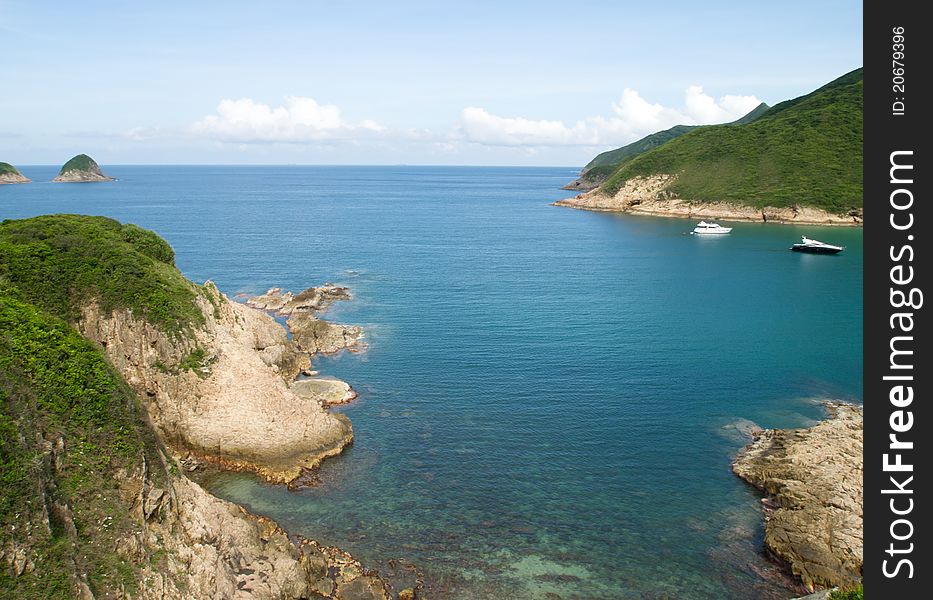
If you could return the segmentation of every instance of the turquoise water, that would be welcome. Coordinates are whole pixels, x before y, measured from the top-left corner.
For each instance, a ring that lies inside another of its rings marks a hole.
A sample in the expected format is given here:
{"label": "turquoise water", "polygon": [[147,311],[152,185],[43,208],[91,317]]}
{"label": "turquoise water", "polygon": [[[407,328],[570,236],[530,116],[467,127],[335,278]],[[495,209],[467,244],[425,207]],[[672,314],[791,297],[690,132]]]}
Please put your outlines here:
{"label": "turquoise water", "polygon": [[[730,458],[746,441],[732,424],[747,419],[766,427],[805,426],[822,415],[817,399],[862,400],[862,230],[735,223],[733,235],[717,240],[688,235],[692,221],[579,212],[547,205],[568,194],[557,189],[576,174],[569,168],[290,167],[126,167],[106,169],[121,180],[113,184],[0,186],[0,219],[55,212],[98,213],[154,229],[175,246],[181,271],[194,280],[212,279],[231,297],[277,286],[297,290],[329,280],[348,285],[356,298],[333,308],[327,318],[366,326],[369,350],[315,361],[321,372],[343,378],[360,391],[360,398],[342,410],[353,420],[356,440],[349,452],[324,464],[315,487],[298,491],[263,485],[247,475],[223,475],[208,482],[214,492],[276,519],[291,531],[342,547],[385,574],[404,573],[390,559],[410,560],[424,573],[433,598],[788,598],[792,591],[778,568],[761,554],[759,496],[730,473]],[[802,234],[848,247],[838,256],[801,255],[787,250]],[[55,168],[22,168],[35,181],[52,178]]]}

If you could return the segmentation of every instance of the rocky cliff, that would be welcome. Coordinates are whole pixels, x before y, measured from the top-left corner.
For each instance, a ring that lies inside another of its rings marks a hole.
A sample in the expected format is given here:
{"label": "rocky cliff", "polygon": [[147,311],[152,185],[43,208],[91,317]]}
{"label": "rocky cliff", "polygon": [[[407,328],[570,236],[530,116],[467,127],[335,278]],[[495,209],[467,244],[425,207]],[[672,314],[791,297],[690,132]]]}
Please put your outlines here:
{"label": "rocky cliff", "polygon": [[92,158],[85,154],[79,154],[68,161],[63,165],[58,175],[52,180],[55,182],[95,182],[112,181],[115,179],[104,174],[97,163]]}
{"label": "rocky cliff", "polygon": [[[353,438],[348,420],[323,409],[329,398],[347,399],[351,388],[337,383],[293,391],[288,384],[311,364],[308,356],[269,315],[228,300],[210,283],[197,287],[176,271],[172,249],[152,232],[99,217],[60,215],[0,222],[0,448],[0,596],[25,599],[55,597],[185,599],[253,598],[274,599],[391,600],[390,586],[343,551],[288,534],[271,521],[209,494],[186,475],[206,459],[225,467],[255,471],[271,481],[287,482],[342,448]],[[423,584],[398,592],[398,598],[412,599]]]}
{"label": "rocky cliff", "polygon": [[736,474],[768,494],[766,505],[765,545],[772,552],[789,563],[793,571],[811,591],[817,587],[850,586],[861,579],[863,560],[863,477],[862,440],[863,424],[862,407],[835,403],[828,405],[830,418],[809,429],[767,430],[759,432],[754,442],[742,451],[733,465]]}
{"label": "rocky cliff", "polygon": [[144,402],[152,423],[170,444],[228,468],[255,471],[271,482],[289,483],[297,478],[303,470],[316,467],[322,459],[338,453],[353,439],[349,421],[341,415],[324,411],[320,404],[292,392],[288,385],[301,371],[310,368],[308,354],[287,338],[285,330],[268,315],[227,299],[211,284],[205,285],[205,295],[197,299],[206,324],[197,330],[193,339],[174,339],[123,309],[104,314],[94,305],[86,307],[78,324],[79,332],[103,345],[108,357]]}

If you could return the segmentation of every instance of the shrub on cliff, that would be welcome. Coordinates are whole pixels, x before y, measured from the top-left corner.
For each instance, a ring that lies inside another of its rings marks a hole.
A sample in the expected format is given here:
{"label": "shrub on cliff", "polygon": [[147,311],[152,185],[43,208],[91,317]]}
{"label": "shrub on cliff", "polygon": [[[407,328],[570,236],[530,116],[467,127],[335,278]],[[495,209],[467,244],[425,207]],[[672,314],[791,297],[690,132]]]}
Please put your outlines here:
{"label": "shrub on cliff", "polygon": [[109,218],[74,215],[51,215],[0,223],[0,281],[15,287],[24,299],[69,322],[78,320],[82,305],[96,301],[104,311],[127,309],[168,333],[176,334],[203,323],[204,317],[196,303],[197,287],[188,282],[174,266],[174,252],[168,244],[154,233],[130,224],[124,225]]}
{"label": "shrub on cliff", "polygon": [[118,472],[130,473],[147,460],[150,480],[160,481],[159,443],[145,423],[139,402],[98,349],[60,319],[23,299],[16,289],[0,283],[0,529],[5,532],[0,541],[0,598],[74,598],[76,581],[81,580],[102,598],[119,592],[120,588],[135,589],[136,570],[117,551],[118,540],[128,539],[136,525],[131,515],[133,499],[122,488]]}

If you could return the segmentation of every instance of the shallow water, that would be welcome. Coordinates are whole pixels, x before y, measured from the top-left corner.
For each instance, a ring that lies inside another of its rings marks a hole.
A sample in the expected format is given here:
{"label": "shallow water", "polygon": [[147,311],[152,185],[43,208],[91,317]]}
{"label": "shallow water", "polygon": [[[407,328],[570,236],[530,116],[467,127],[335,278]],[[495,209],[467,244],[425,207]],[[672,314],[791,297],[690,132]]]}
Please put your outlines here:
{"label": "shallow water", "polygon": [[[279,286],[296,291],[328,280],[351,286],[355,300],[333,306],[327,318],[365,325],[369,350],[314,361],[323,374],[344,378],[360,392],[359,399],[342,409],[353,421],[356,440],[349,452],[324,464],[315,487],[297,492],[260,484],[250,476],[228,473],[208,482],[212,491],[274,518],[291,531],[346,549],[371,566],[390,572],[393,557],[411,561],[423,571],[435,598],[787,598],[790,590],[761,553],[759,496],[730,473],[730,458],[746,441],[732,425],[744,418],[766,427],[801,426],[821,417],[818,398],[862,401],[862,230],[735,223],[732,235],[715,240],[688,235],[692,221],[583,212],[548,206],[576,171],[566,168],[338,167],[123,167],[104,169],[121,180],[110,184],[0,186],[0,219],[63,211],[105,215],[153,229],[175,246],[179,268],[193,280],[211,279],[231,297]],[[800,255],[787,250],[802,235],[848,246],[839,256]],[[23,167],[23,174],[37,181],[52,179],[54,167]]]}

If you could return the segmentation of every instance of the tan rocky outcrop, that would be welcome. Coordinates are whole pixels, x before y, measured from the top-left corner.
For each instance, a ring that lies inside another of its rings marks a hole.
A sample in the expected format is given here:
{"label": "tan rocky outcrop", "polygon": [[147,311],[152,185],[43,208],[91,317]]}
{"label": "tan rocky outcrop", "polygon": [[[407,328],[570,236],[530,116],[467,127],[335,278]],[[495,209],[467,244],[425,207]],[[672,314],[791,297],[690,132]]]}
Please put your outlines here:
{"label": "tan rocky outcrop", "polygon": [[862,441],[863,425],[862,407],[845,404],[828,404],[830,418],[808,429],[764,430],[757,434],[755,441],[741,452],[732,467],[735,473],[768,494],[765,529],[765,544],[771,552],[790,563],[791,568],[811,591],[818,587],[846,586],[860,580],[863,562],[863,474]]}
{"label": "tan rocky outcrop", "polygon": [[728,202],[698,202],[680,198],[669,189],[676,178],[668,173],[651,176],[630,178],[614,195],[610,196],[597,189],[553,203],[553,205],[595,211],[622,212],[644,215],[715,220],[851,226],[861,225],[863,218],[861,209],[842,215],[834,214],[820,209],[800,206],[790,207],[772,207],[756,208]]}
{"label": "tan rocky outcrop", "polygon": [[301,350],[310,354],[331,354],[345,349],[358,350],[363,348],[362,338],[364,333],[360,327],[335,323],[318,318],[317,314],[324,312],[334,301],[350,299],[349,289],[329,283],[322,286],[309,288],[297,294],[290,292],[283,292],[281,288],[271,288],[266,293],[246,300],[248,306],[273,313],[280,316],[288,316],[287,323],[293,339]]}
{"label": "tan rocky outcrop", "polygon": [[17,172],[7,172],[5,173],[0,173],[0,184],[9,184],[28,183],[32,181],[21,174]]}
{"label": "tan rocky outcrop", "polygon": [[264,294],[248,299],[247,304],[251,307],[269,311],[282,315],[289,315],[295,312],[321,312],[325,310],[335,301],[350,299],[349,288],[327,283],[322,286],[308,288],[297,294],[290,292],[283,292],[281,288],[271,288]]}
{"label": "tan rocky outcrop", "polygon": [[287,319],[287,325],[300,349],[311,354],[332,354],[344,349],[356,350],[362,347],[361,339],[363,335],[362,329],[356,326],[334,323],[317,318],[314,314],[307,312],[295,313]]}
{"label": "tan rocky outcrop", "polygon": [[290,389],[300,397],[317,402],[323,406],[328,406],[348,403],[358,396],[354,389],[347,383],[338,379],[321,377],[302,379],[291,384]]}
{"label": "tan rocky outcrop", "polygon": [[[294,394],[287,385],[297,373],[310,367],[308,356],[289,340],[283,328],[265,313],[230,301],[208,282],[198,300],[206,322],[189,336],[183,334],[174,339],[125,310],[104,314],[94,304],[85,308],[77,328],[87,337],[100,343],[124,378],[139,394],[155,427],[168,443],[230,468],[255,471],[271,482],[291,482],[305,469],[315,468],[324,458],[339,453],[352,439],[351,424],[344,416],[325,411],[319,403]],[[199,364],[191,366],[193,356],[201,358]]]}
{"label": "tan rocky outcrop", "polygon": [[[384,582],[344,551],[301,538],[292,538],[273,521],[253,515],[238,505],[216,498],[183,475],[170,476],[161,488],[147,477],[144,470],[120,481],[123,492],[132,503],[134,516],[140,526],[131,535],[117,541],[117,551],[130,562],[141,566],[139,597],[149,599],[272,599],[329,598],[339,600],[390,600],[392,596]],[[155,554],[163,557],[154,561]]]}

